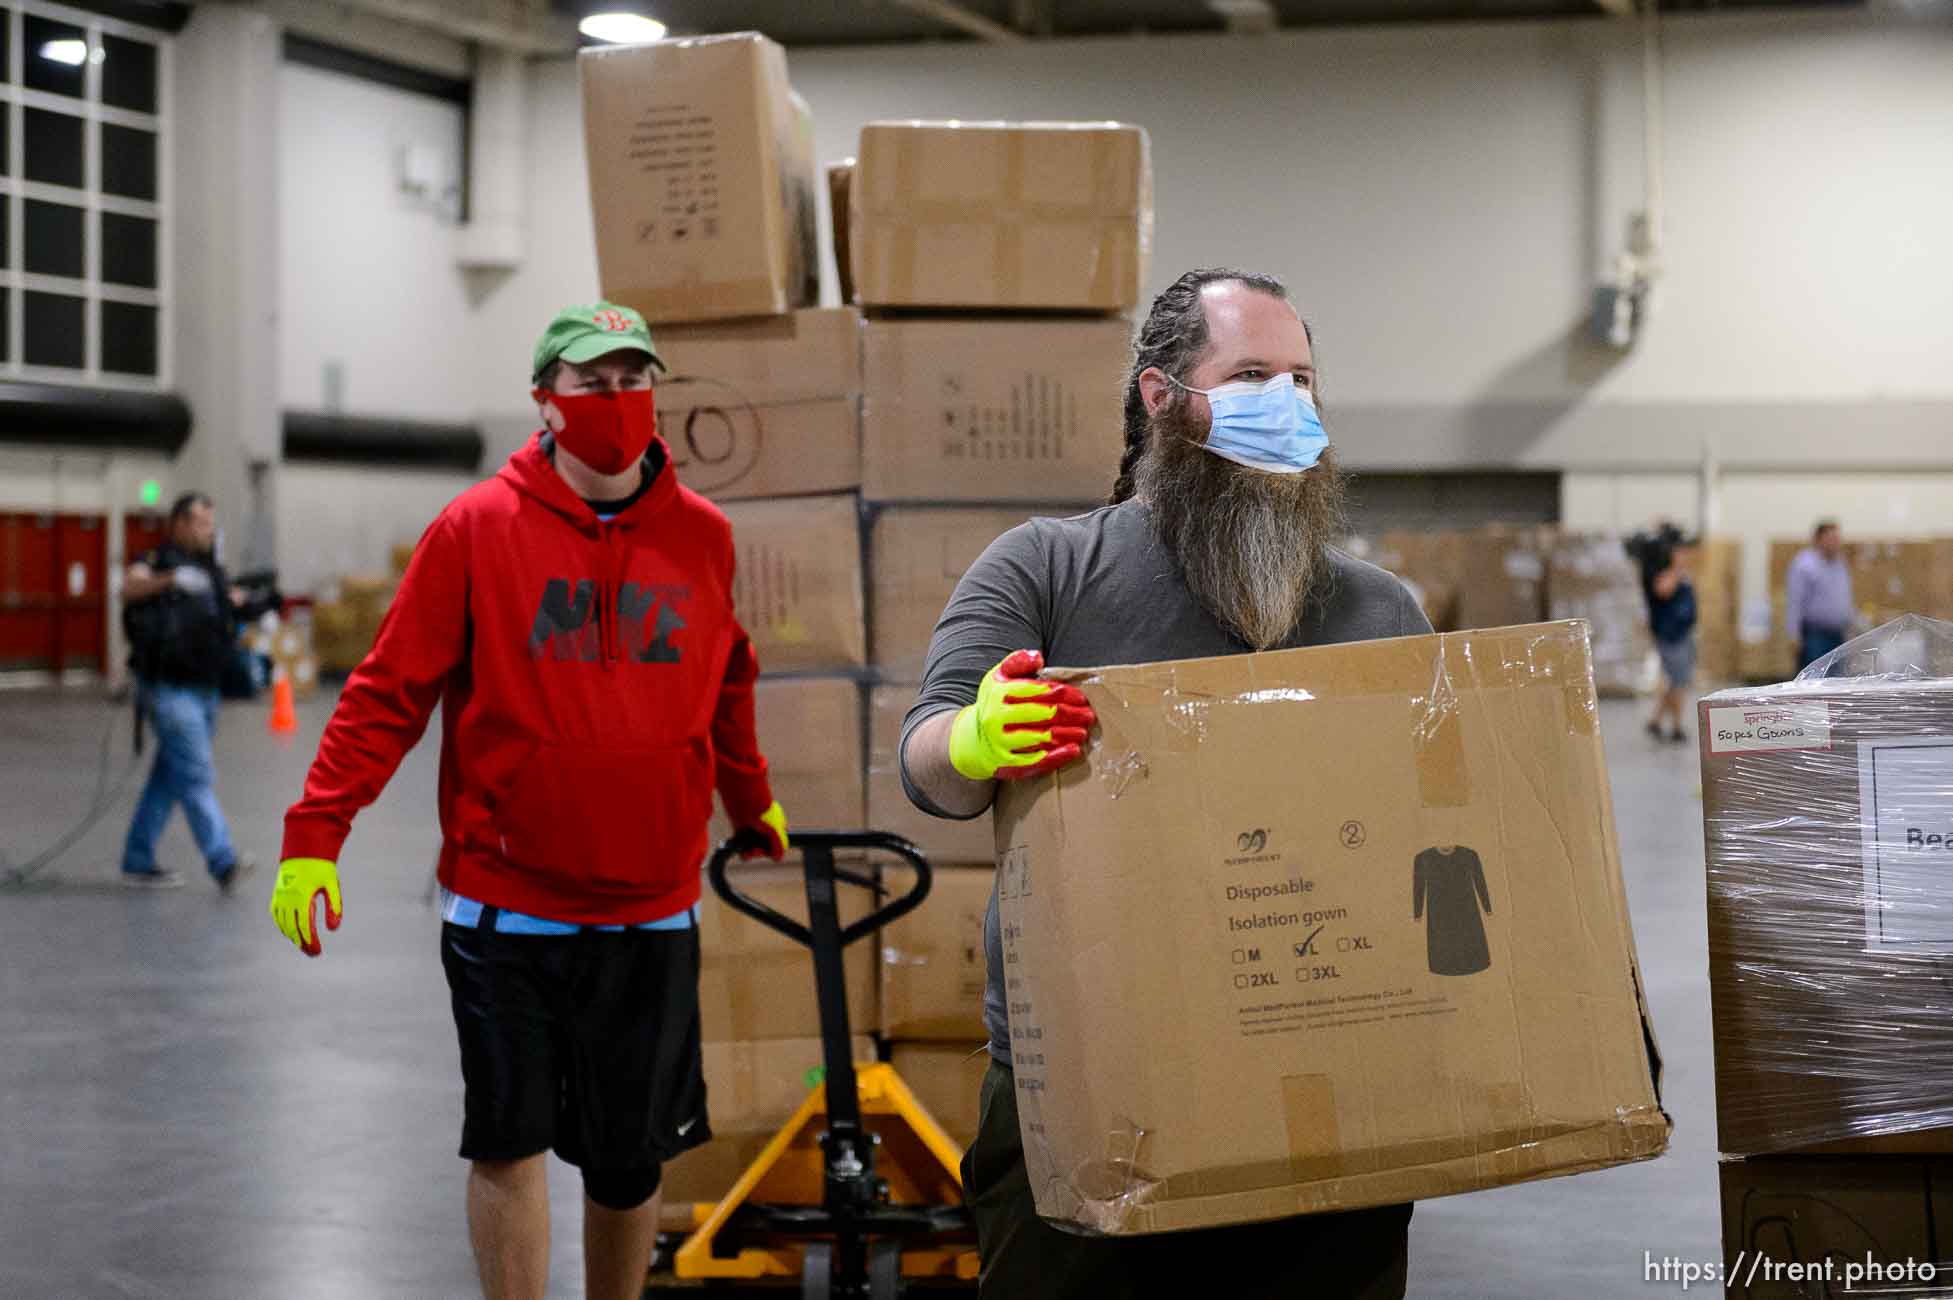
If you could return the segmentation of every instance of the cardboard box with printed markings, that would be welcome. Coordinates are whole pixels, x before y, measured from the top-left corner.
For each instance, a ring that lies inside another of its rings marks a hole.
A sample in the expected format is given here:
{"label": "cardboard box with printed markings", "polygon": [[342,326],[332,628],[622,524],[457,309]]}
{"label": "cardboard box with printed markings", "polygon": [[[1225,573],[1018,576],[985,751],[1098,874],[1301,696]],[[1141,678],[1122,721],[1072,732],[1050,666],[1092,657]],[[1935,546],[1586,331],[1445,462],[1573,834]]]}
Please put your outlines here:
{"label": "cardboard box with printed markings", "polygon": [[971,317],[869,319],[863,327],[863,495],[872,501],[1067,503],[1104,500],[1114,482],[1123,446],[1123,388],[1130,361],[1130,325],[1117,319]]}
{"label": "cardboard box with printed markings", "polygon": [[783,313],[815,300],[814,173],[811,122],[789,87],[784,51],[767,38],[751,32],[632,45],[601,45],[581,51],[578,62],[600,285],[605,299],[636,308],[650,321],[697,321]]}
{"label": "cardboard box with printed markings", "polygon": [[[1944,1226],[1953,1210],[1953,1165],[1915,1158],[1833,1157],[1763,1157],[1723,1161],[1719,1167],[1723,1229],[1723,1267],[1729,1271],[1723,1293],[1729,1300],[1804,1300],[1808,1297],[1858,1295],[1904,1296],[1932,1294],[1949,1241]],[[1680,1282],[1678,1276],[1643,1280]]]}
{"label": "cardboard box with printed markings", "polygon": [[669,372],[660,378],[656,394],[659,428],[671,451],[681,482],[717,501],[850,491],[861,484],[859,315],[851,309],[804,309],[781,316],[715,324],[659,328],[654,338]]}
{"label": "cardboard box with printed markings", "polygon": [[1416,1200],[1656,1157],[1669,1141],[1627,910],[1585,627],[1559,623],[1120,667],[1052,671],[1090,696],[1100,721],[1083,760],[1051,775],[1006,785],[999,793],[999,894],[1014,1073],[1028,1172],[1042,1218],[1109,1235],[1161,1232]]}
{"label": "cardboard box with printed markings", "polygon": [[733,599],[735,613],[752,640],[763,673],[834,671],[862,667],[867,661],[860,516],[856,498],[846,495],[730,502],[722,508],[732,524],[736,559]]}

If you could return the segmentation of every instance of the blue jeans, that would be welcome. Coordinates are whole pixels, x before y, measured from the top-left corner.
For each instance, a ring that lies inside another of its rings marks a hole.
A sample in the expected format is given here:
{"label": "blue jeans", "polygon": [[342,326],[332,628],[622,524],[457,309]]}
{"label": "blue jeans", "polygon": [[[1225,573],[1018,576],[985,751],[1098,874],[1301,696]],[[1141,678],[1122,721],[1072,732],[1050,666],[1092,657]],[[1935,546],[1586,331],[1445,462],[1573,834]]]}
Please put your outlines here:
{"label": "blue jeans", "polygon": [[1844,628],[1826,627],[1806,622],[1802,627],[1799,670],[1810,665],[1818,659],[1842,646],[1845,640]]}
{"label": "blue jeans", "polygon": [[214,790],[215,775],[212,748],[219,698],[217,688],[139,682],[145,716],[156,737],[156,760],[135,812],[126,841],[122,871],[140,873],[155,871],[154,849],[176,803],[182,802],[194,837],[214,877],[224,877],[235,866],[236,853]]}

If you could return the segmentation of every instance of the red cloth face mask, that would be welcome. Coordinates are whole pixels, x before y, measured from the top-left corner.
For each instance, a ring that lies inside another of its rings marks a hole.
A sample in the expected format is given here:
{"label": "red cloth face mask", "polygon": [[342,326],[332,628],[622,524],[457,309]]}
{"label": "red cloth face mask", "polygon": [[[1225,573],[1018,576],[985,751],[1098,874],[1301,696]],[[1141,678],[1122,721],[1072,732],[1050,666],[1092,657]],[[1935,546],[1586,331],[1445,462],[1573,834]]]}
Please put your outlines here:
{"label": "red cloth face mask", "polygon": [[558,444],[599,473],[609,475],[620,473],[641,461],[657,432],[653,393],[649,388],[592,394],[568,394],[536,390],[535,399],[554,403],[564,419],[564,428],[555,434]]}

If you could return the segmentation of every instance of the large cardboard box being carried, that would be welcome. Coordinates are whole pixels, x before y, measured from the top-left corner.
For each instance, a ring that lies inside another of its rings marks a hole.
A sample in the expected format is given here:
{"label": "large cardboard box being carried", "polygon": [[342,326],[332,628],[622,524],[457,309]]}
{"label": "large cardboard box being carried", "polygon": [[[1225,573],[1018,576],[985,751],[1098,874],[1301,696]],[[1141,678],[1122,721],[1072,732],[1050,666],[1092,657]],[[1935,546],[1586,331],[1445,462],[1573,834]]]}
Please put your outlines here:
{"label": "large cardboard box being carried", "polygon": [[[840,830],[861,826],[865,808],[861,760],[863,744],[861,687],[851,678],[762,678],[755,686],[756,727],[761,751],[768,761],[771,790],[786,811],[791,824]],[[715,845],[731,834],[733,829],[716,801],[710,832]]]}
{"label": "large cardboard box being carried", "polygon": [[869,319],[863,330],[863,494],[872,501],[1102,502],[1113,484],[1123,446],[1123,384],[1130,359],[1129,324],[1115,319]]}
{"label": "large cardboard box being carried", "polygon": [[[664,1165],[661,1185],[666,1209],[677,1207],[674,1226],[691,1231],[691,1202],[719,1200],[809,1095],[823,1061],[823,1046],[818,1037],[753,1041],[705,1042],[702,1050],[711,1140]],[[865,1035],[851,1038],[852,1057],[858,1064],[875,1060],[873,1040]]]}
{"label": "large cardboard box being carried", "polygon": [[579,54],[585,141],[602,293],[606,299],[635,308],[653,321],[698,321],[780,313],[816,300],[815,183],[811,123],[788,85],[785,54],[777,44],[751,33],[592,48]]}
{"label": "large cardboard box being carried", "polygon": [[1908,680],[1848,678],[1719,692],[1699,702],[1719,1149],[1732,1154],[1771,1153],[1822,1144],[1833,1150],[1953,1152],[1953,1019],[1948,1018],[1945,973],[1953,946],[1953,681],[1942,676]]}
{"label": "large cardboard box being carried", "polygon": [[[701,949],[700,1000],[705,1042],[751,1041],[818,1036],[820,1028],[811,949],[724,905],[708,883],[701,903],[699,933]],[[804,926],[808,918],[804,875],[792,854],[786,866],[735,866],[730,879],[742,892]],[[877,1022],[877,974],[873,941],[864,938],[843,950],[850,1026],[853,1033],[871,1033]],[[850,924],[871,912],[875,903],[868,889],[844,883],[837,888],[841,925]]]}
{"label": "large cardboard box being carried", "polygon": [[1724,1265],[1731,1270],[1724,1293],[1728,1300],[1806,1300],[1814,1296],[1875,1295],[1928,1295],[1936,1269],[1922,1273],[1919,1267],[1944,1258],[1945,1229],[1934,1226],[1953,1213],[1953,1169],[1944,1162],[1902,1158],[1832,1157],[1765,1157],[1724,1161],[1720,1166]]}
{"label": "large cardboard box being carried", "polygon": [[671,451],[682,483],[717,500],[838,492],[858,488],[860,481],[859,399],[860,395],[859,317],[852,309],[805,309],[784,315],[729,323],[661,328],[655,341],[670,372],[658,382],[658,426]]}
{"label": "large cardboard box being carried", "polygon": [[883,928],[881,946],[882,1032],[893,1039],[966,1040],[985,1036],[982,1007],[985,979],[984,920],[995,877],[994,869],[986,867],[943,868],[934,872],[932,891],[920,908]]}
{"label": "large cardboard box being carried", "polygon": [[763,672],[816,672],[862,667],[866,662],[866,633],[859,511],[854,496],[730,502],[723,509],[732,525],[737,565],[733,593],[735,614],[751,638]]}
{"label": "large cardboard box being carried", "polygon": [[1152,232],[1152,184],[1147,136],[1140,127],[1115,123],[909,122],[873,122],[863,127],[850,193],[851,264],[861,303],[885,307],[1023,309],[1117,312],[1133,309],[1146,282]]}
{"label": "large cardboard box being carried", "polygon": [[1082,687],[1101,724],[1085,759],[1054,775],[1005,787],[998,802],[1001,912],[1017,1093],[1030,1180],[1043,1218],[1117,1235],[1225,1224],[1431,1197],[1655,1157],[1667,1144],[1619,861],[1584,627],[1544,625],[1052,674]]}
{"label": "large cardboard box being carried", "polygon": [[934,866],[974,865],[995,866],[994,824],[989,813],[965,820],[940,819],[918,809],[908,798],[901,781],[898,750],[902,722],[917,696],[916,688],[908,686],[877,686],[870,691],[868,764],[866,781],[868,824],[875,829],[899,834],[914,843]]}
{"label": "large cardboard box being carried", "polygon": [[934,628],[962,576],[992,542],[1009,530],[1038,515],[1063,514],[1092,509],[1084,505],[1040,511],[1022,508],[889,508],[877,512],[869,533],[873,616],[870,641],[872,661],[884,681],[919,683]]}

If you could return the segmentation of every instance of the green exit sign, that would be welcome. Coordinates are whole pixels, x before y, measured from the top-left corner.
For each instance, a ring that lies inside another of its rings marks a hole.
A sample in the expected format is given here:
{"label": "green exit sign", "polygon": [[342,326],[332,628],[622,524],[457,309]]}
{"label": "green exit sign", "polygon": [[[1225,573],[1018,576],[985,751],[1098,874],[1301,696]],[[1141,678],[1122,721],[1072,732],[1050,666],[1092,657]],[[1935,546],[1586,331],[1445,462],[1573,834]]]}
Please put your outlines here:
{"label": "green exit sign", "polygon": [[145,479],[139,486],[139,496],[141,504],[147,507],[156,507],[160,502],[160,483],[154,479]]}

